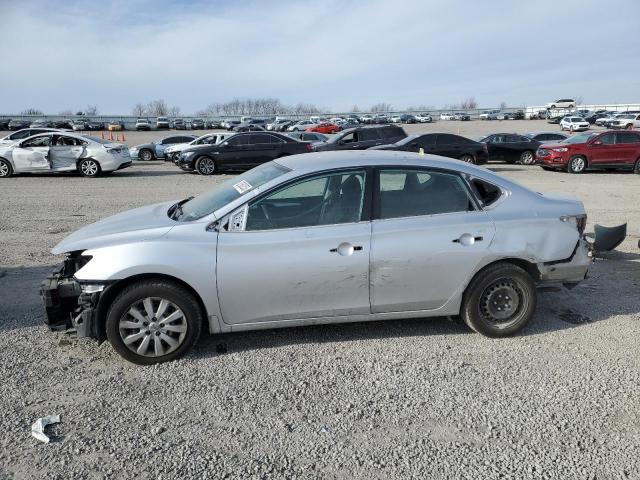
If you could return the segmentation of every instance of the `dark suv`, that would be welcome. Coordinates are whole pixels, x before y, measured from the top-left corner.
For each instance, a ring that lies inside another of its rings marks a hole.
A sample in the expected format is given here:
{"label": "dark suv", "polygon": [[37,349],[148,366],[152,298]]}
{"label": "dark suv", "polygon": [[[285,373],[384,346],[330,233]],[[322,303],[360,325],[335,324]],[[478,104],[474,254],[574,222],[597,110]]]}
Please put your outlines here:
{"label": "dark suv", "polygon": [[342,131],[327,141],[322,143],[316,143],[312,145],[314,151],[351,150],[361,150],[380,145],[384,145],[394,143],[408,136],[402,127],[391,125],[377,125],[375,126],[366,126],[353,128]]}
{"label": "dark suv", "polygon": [[459,159],[468,163],[483,164],[487,162],[488,156],[486,145],[461,136],[445,133],[431,133],[420,135],[411,135],[393,144],[373,147],[374,150],[391,150],[417,152],[421,150],[425,153]]}

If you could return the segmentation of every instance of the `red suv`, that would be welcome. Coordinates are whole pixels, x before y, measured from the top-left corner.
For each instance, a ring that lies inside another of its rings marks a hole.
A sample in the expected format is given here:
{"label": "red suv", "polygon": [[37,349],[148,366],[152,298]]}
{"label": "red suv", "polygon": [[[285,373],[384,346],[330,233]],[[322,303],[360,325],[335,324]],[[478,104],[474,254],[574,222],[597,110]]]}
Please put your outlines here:
{"label": "red suv", "polygon": [[601,133],[585,133],[574,135],[561,142],[554,144],[544,144],[539,147],[536,153],[537,163],[545,170],[564,169],[571,173],[580,173],[586,169],[614,168],[632,170],[640,175],[640,132],[630,131],[606,131]]}
{"label": "red suv", "polygon": [[312,126],[306,129],[307,132],[316,132],[326,134],[330,134],[339,132],[342,128],[340,126],[330,123],[320,123],[320,124]]}

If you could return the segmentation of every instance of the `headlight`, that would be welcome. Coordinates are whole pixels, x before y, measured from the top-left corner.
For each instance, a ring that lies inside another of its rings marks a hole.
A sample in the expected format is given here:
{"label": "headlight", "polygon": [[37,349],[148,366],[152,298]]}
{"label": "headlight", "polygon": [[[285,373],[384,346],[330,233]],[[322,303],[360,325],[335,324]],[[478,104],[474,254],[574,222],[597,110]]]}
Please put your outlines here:
{"label": "headlight", "polygon": [[100,292],[104,290],[105,286],[104,284],[81,284],[81,288],[83,293],[90,294]]}
{"label": "headlight", "polygon": [[553,151],[558,152],[567,152],[568,150],[568,148],[564,147],[562,148],[556,148],[552,149]]}
{"label": "headlight", "polygon": [[183,159],[187,159],[194,155],[196,153],[192,151],[188,152],[185,152],[181,154],[180,158]]}

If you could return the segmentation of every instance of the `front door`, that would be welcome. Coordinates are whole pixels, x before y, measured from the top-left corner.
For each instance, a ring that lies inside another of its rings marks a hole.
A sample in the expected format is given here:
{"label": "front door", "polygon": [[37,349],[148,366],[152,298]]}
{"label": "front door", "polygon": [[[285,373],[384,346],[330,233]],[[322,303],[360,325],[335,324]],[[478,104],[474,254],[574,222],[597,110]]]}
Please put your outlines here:
{"label": "front door", "polygon": [[588,161],[590,166],[595,166],[614,165],[617,157],[617,152],[615,146],[615,132],[610,132],[601,135],[589,143],[589,156]]}
{"label": "front door", "polygon": [[381,169],[372,225],[371,262],[371,305],[372,313],[436,310],[443,307],[466,283],[486,254],[495,232],[494,224],[487,214],[477,208],[466,185],[457,174],[425,169]]}
{"label": "front door", "polygon": [[362,170],[350,170],[317,175],[283,187],[252,201],[241,210],[233,214],[228,231],[220,231],[218,238],[216,279],[223,322],[233,325],[364,314],[369,314],[369,258],[371,227],[365,207],[366,172]]}
{"label": "front door", "polygon": [[76,168],[77,161],[81,158],[84,152],[85,148],[82,144],[83,142],[77,138],[59,135],[55,135],[49,152],[51,165],[51,170],[72,170]]}
{"label": "front door", "polygon": [[46,135],[30,138],[13,147],[12,156],[16,172],[27,172],[50,171],[49,152],[51,139],[51,135]]}

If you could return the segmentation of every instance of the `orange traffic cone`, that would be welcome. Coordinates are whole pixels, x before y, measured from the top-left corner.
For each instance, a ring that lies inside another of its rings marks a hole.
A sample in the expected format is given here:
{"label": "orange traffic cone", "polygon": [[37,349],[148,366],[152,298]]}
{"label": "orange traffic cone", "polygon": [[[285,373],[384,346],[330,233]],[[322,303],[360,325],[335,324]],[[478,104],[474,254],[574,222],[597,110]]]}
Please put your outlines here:
{"label": "orange traffic cone", "polygon": [[109,139],[110,141],[114,141],[113,133],[111,132],[109,136]]}
{"label": "orange traffic cone", "polygon": [[122,142],[125,142],[126,141],[124,133],[122,135]]}

